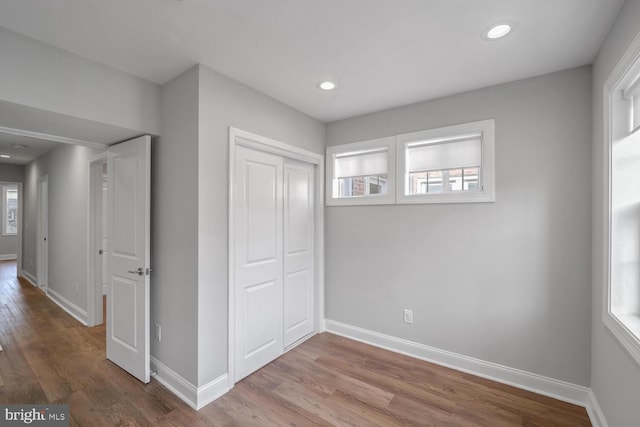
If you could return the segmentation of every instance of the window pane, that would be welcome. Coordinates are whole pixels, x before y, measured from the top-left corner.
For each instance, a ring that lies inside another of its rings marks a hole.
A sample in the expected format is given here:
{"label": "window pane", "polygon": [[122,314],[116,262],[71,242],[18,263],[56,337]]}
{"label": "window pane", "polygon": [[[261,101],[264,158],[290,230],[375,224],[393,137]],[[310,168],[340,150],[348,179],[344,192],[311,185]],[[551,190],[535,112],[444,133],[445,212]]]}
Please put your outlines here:
{"label": "window pane", "polygon": [[463,180],[464,190],[479,190],[479,168],[474,168],[472,169],[464,169],[464,175]]}
{"label": "window pane", "polygon": [[462,180],[462,169],[448,170],[448,191],[460,191],[463,189]]}
{"label": "window pane", "polygon": [[371,195],[380,195],[387,194],[388,190],[387,175],[360,176],[337,179],[338,185],[338,197],[342,198],[347,197],[359,197]]}
{"label": "window pane", "polygon": [[17,189],[6,189],[5,194],[5,208],[4,217],[5,221],[4,228],[6,234],[17,234],[17,214],[18,198]]}
{"label": "window pane", "polygon": [[467,168],[463,169],[454,169],[423,172],[415,172],[409,173],[408,191],[408,195],[464,191],[469,191],[480,190],[479,182],[480,168]]}
{"label": "window pane", "polygon": [[443,191],[443,175],[442,171],[433,171],[427,173],[428,182],[427,183],[427,193],[439,193]]}
{"label": "window pane", "polygon": [[409,194],[427,194],[427,172],[418,172],[416,173],[409,173]]}

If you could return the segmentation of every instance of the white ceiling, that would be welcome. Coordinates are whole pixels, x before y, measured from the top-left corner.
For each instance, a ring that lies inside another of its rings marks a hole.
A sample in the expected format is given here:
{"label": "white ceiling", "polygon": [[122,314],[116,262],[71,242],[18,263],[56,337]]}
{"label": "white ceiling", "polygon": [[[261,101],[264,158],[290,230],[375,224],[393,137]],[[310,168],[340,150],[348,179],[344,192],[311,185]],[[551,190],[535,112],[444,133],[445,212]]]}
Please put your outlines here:
{"label": "white ceiling", "polygon": [[[45,140],[22,136],[18,136],[0,132],[0,154],[11,155],[11,159],[0,158],[0,163],[23,164],[27,164],[60,144]],[[17,148],[12,145],[17,144],[26,146],[26,148]]]}
{"label": "white ceiling", "polygon": [[[160,84],[164,83],[197,62],[205,64],[289,105],[323,121],[330,121],[591,63],[624,0],[211,0],[55,0],[2,0],[0,7],[0,25],[15,31]],[[490,25],[503,20],[515,21],[518,27],[514,33],[501,40],[489,42],[482,40],[480,33]],[[333,93],[320,93],[315,84],[324,79],[334,80],[339,86]]]}

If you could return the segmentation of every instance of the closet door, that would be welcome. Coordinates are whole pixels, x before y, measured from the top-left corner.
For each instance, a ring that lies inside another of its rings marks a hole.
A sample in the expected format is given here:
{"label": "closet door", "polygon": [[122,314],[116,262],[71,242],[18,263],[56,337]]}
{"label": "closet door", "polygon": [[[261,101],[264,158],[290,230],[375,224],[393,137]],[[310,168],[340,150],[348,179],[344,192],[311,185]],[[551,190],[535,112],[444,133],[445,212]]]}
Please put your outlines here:
{"label": "closet door", "polygon": [[314,327],[314,303],[313,299],[314,283],[314,166],[306,163],[285,159],[284,170],[284,347],[289,346],[313,331]]}
{"label": "closet door", "polygon": [[282,157],[238,146],[236,150],[235,178],[234,189],[236,247],[235,260],[236,265],[235,300],[235,380],[238,381],[281,355],[284,349],[283,342],[283,167],[284,161]]}

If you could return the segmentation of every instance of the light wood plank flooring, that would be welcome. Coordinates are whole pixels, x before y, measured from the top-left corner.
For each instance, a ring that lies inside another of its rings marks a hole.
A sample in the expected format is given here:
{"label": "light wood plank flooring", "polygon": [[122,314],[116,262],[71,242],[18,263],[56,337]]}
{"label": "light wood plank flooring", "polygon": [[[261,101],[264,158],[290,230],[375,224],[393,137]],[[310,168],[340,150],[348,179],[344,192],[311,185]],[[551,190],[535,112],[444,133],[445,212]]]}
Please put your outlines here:
{"label": "light wood plank flooring", "polygon": [[15,279],[15,262],[0,262],[0,343],[4,351],[0,352],[0,403],[70,403],[71,426],[278,426],[285,425],[386,426],[405,425],[452,426],[590,426],[586,412],[583,408],[366,345],[326,333],[314,337],[239,383],[227,394],[198,412],[194,411],[154,380],[145,386],[105,359],[105,327],[85,328],[25,281]]}

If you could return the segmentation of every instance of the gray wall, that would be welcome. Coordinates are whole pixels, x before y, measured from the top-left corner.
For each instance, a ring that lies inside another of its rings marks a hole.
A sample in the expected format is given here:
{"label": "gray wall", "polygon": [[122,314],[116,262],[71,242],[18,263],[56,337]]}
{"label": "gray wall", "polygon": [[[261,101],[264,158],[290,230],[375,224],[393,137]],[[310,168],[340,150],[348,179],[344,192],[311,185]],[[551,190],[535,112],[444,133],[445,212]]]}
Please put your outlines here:
{"label": "gray wall", "polygon": [[318,153],[324,153],[325,125],[271,98],[245,86],[205,66],[200,66],[199,128],[200,134],[198,164],[198,180],[199,184],[198,199],[198,283],[198,385],[203,385],[227,372],[227,347],[228,227],[228,164],[229,126],[235,127]]}
{"label": "gray wall", "polygon": [[[22,183],[24,179],[24,166],[12,164],[0,163],[0,182]],[[17,242],[18,244],[17,236],[2,236],[1,229],[2,225],[0,223],[0,256],[5,255],[12,255],[17,253]],[[2,215],[0,215],[0,220],[2,219]],[[0,201],[0,207],[2,204]]]}
{"label": "gray wall", "polygon": [[161,124],[160,113],[161,91],[158,85],[41,42],[0,27],[0,76],[0,100],[126,128],[159,135]]}
{"label": "gray wall", "polygon": [[[358,207],[331,207],[326,209],[326,318],[457,353],[586,386],[590,375],[590,270],[591,198],[589,182],[591,159],[591,68],[584,67],[484,89],[328,124],[327,146],[490,118],[496,119],[496,203],[483,204],[407,205]],[[414,310],[414,325],[402,324],[402,308]]]}
{"label": "gray wall", "polygon": [[320,153],[324,150],[324,124],[280,103],[206,67],[197,65],[163,86],[162,137],[153,144],[153,236],[152,323],[160,323],[163,328],[162,343],[152,343],[152,355],[196,386],[201,386],[227,372],[227,297],[228,275],[227,267],[228,205],[228,127],[233,126]]}
{"label": "gray wall", "polygon": [[25,169],[24,165],[10,164],[4,163],[0,163],[0,181],[13,182],[23,182],[24,178],[24,173]]}
{"label": "gray wall", "polygon": [[162,342],[158,343],[152,338],[151,354],[192,383],[197,383],[197,342],[198,230],[197,226],[198,192],[198,68],[194,67],[163,86],[162,120],[163,124],[162,136],[152,143],[152,266],[154,270],[151,279],[151,324],[159,323],[163,327]]}
{"label": "gray wall", "polygon": [[637,426],[640,419],[640,407],[638,403],[638,390],[640,390],[640,367],[606,328],[602,322],[603,306],[603,255],[604,245],[602,229],[605,181],[603,177],[603,156],[608,144],[603,135],[603,84],[632,41],[640,32],[640,0],[627,0],[611,30],[594,64],[593,77],[593,247],[593,265],[592,352],[591,386],[610,426],[615,427]]}
{"label": "gray wall", "polygon": [[[23,269],[36,278],[37,212],[37,182],[40,177],[48,174],[49,208],[49,228],[48,243],[49,264],[48,286],[67,300],[86,311],[87,307],[87,222],[89,183],[89,160],[101,150],[71,145],[60,145],[27,165],[25,171],[23,210]],[[75,290],[75,284],[79,285],[77,293]]]}

